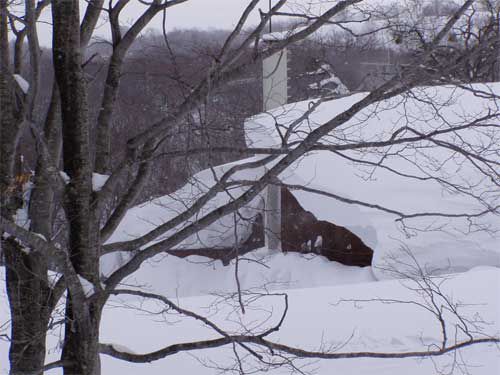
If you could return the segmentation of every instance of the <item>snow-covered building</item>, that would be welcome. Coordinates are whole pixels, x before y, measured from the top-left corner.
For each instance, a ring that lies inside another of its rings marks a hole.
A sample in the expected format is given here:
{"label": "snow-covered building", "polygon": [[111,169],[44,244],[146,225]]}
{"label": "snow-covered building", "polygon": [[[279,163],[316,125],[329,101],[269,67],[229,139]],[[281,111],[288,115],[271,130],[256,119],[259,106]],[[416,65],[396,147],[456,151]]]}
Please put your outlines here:
{"label": "snow-covered building", "polygon": [[[500,265],[499,224],[498,215],[487,214],[476,217],[459,216],[464,213],[475,215],[498,203],[497,181],[491,180],[450,149],[429,147],[428,140],[413,145],[403,144],[375,148],[368,153],[355,150],[310,152],[279,176],[281,183],[307,188],[293,190],[293,195],[304,209],[312,213],[319,220],[347,228],[375,252],[374,269],[378,277],[384,277],[380,271],[388,257],[395,256],[402,247],[408,248],[422,265],[444,272],[463,270],[480,265]],[[466,86],[441,86],[417,88],[406,94],[368,107],[323,139],[322,144],[338,146],[362,142],[376,142],[390,138],[398,128],[409,134],[409,126],[417,132],[428,132],[457,127],[457,131],[438,136],[441,141],[462,139],[470,147],[498,144],[498,132],[477,131],[470,129],[460,129],[461,124],[485,118],[497,113],[496,103],[488,94],[500,95],[500,83]],[[281,147],[281,133],[294,124],[288,144],[300,141],[311,131],[334,117],[364,97],[367,93],[357,93],[348,96],[323,102],[302,122],[295,121],[309,109],[314,100],[288,104],[249,118],[245,124],[248,147]],[[183,211],[230,169],[253,163],[264,156],[260,155],[199,172],[180,190],[131,209],[122,224],[108,242],[127,240],[141,235]],[[229,215],[178,245],[187,249],[226,247],[251,237],[253,220],[238,220],[235,228],[233,215]],[[230,179],[236,183],[231,190],[218,193],[199,213],[174,230],[194,222],[200,217],[244,193],[249,187],[236,181],[256,180],[265,173],[270,165],[240,170]],[[241,217],[254,218],[265,209],[265,192],[240,211]],[[470,190],[465,194],[458,194],[457,189],[466,184]],[[400,214],[416,216],[402,222]],[[490,158],[499,158],[492,152]]]}
{"label": "snow-covered building", "polygon": [[[441,86],[417,88],[408,93],[370,106],[323,138],[320,143],[328,150],[309,152],[279,177],[286,184],[306,187],[292,191],[300,204],[318,218],[346,227],[358,236],[375,251],[374,265],[381,268],[390,256],[396,257],[401,248],[408,248],[422,265],[444,272],[464,270],[477,265],[500,265],[500,240],[498,232],[500,222],[494,213],[473,217],[493,207],[498,207],[498,180],[494,180],[494,170],[491,178],[466,157],[446,147],[437,147],[432,141],[426,140],[413,144],[403,143],[369,149],[349,149],[349,145],[381,142],[394,136],[395,132],[400,135],[444,133],[434,139],[443,142],[462,142],[462,147],[474,149],[491,146],[487,154],[497,163],[498,157],[494,150],[499,141],[497,131],[487,131],[489,125],[498,124],[499,114],[497,104],[491,95],[500,95],[500,83],[464,86]],[[290,131],[289,145],[296,144],[314,130],[365,97],[368,93],[358,93],[323,102],[304,121],[296,122],[317,100],[310,100],[290,104],[250,118],[245,125],[249,148],[282,147],[282,134]],[[460,129],[464,124],[483,121],[485,128]],[[400,215],[418,215],[403,221]],[[465,195],[459,190],[465,186],[469,188]],[[381,278],[383,273],[374,270]]]}
{"label": "snow-covered building", "polygon": [[[500,222],[494,213],[479,214],[498,206],[498,187],[494,171],[484,172],[488,165],[481,166],[451,147],[440,147],[446,143],[462,143],[464,150],[484,148],[484,153],[495,163],[499,161],[493,145],[500,141],[498,133],[488,127],[491,121],[499,122],[500,112],[494,98],[500,94],[500,83],[425,87],[416,88],[407,93],[369,106],[321,139],[322,150],[307,153],[280,175],[278,179],[238,212],[226,216],[182,242],[176,249],[184,249],[182,256],[203,255],[222,260],[226,265],[235,255],[235,244],[241,254],[265,246],[269,249],[319,254],[348,265],[366,266],[373,263],[376,276],[381,279],[389,261],[402,264],[410,252],[421,265],[441,273],[463,270],[479,265],[500,265]],[[361,92],[350,94],[327,64],[309,75],[322,78],[315,86],[320,91],[332,83],[337,94],[327,99],[312,99],[288,104],[287,50],[263,60],[263,112],[247,119],[245,125],[246,143],[249,148],[292,148],[313,131],[364,98],[368,93]],[[184,211],[232,169],[239,169],[230,179],[232,187],[215,195],[197,214],[170,231],[167,236],[236,198],[249,189],[247,181],[255,181],[265,174],[280,157],[266,164],[258,163],[268,155],[256,156],[196,173],[183,188],[167,196],[161,197],[131,209],[108,243],[128,240],[142,235]],[[380,143],[385,141],[419,134],[434,134],[433,138],[412,142]],[[103,273],[107,274],[114,261],[104,261]],[[476,122],[485,126],[469,128],[463,125]]]}

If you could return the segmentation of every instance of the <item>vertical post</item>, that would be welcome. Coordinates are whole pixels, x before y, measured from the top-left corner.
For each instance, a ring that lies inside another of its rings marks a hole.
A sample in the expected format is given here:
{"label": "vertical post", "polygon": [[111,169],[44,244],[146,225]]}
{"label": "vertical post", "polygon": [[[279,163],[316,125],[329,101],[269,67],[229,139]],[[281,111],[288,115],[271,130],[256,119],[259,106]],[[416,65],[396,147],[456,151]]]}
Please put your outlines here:
{"label": "vertical post", "polygon": [[[270,17],[269,20],[269,33],[272,33],[272,17]],[[269,13],[271,12],[272,6],[272,0],[269,0]]]}
{"label": "vertical post", "polygon": [[279,107],[287,103],[288,97],[288,72],[287,65],[288,53],[286,49],[284,49],[263,60],[263,110],[266,111]]}
{"label": "vertical post", "polygon": [[[287,59],[287,50],[285,49],[263,60],[263,110],[267,111],[283,105],[287,103],[288,96]],[[281,189],[279,185],[275,184],[270,184],[267,188],[265,194],[265,209],[264,222],[265,244],[270,250],[281,251]]]}

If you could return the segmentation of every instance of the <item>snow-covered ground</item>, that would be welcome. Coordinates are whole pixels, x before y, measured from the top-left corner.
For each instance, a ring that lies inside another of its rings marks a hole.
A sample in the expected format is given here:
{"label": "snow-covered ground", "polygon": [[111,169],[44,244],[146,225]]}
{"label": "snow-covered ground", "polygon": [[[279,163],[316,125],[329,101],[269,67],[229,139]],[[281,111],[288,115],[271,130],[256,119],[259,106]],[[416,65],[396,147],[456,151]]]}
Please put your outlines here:
{"label": "snow-covered ground", "polygon": [[[435,316],[416,305],[383,303],[374,301],[364,303],[338,302],[343,299],[369,300],[388,299],[423,301],[419,295],[409,289],[415,286],[411,281],[371,281],[361,272],[358,282],[364,278],[367,282],[345,285],[288,290],[289,308],[285,322],[279,332],[272,334],[269,339],[311,350],[327,350],[333,348],[340,352],[356,351],[395,352],[425,350],[440,340],[440,328]],[[117,349],[128,352],[145,353],[174,343],[219,337],[215,333],[195,320],[170,313],[157,313],[164,307],[156,303],[121,297],[112,301],[105,311],[102,323],[101,342],[116,344]],[[500,349],[490,344],[481,344],[460,351],[458,356],[450,355],[432,359],[374,359],[306,360],[295,363],[317,374],[361,374],[392,375],[404,373],[410,375],[449,373],[454,374],[495,375],[500,369]],[[485,335],[500,335],[500,269],[484,266],[461,274],[450,276],[441,289],[455,301],[466,305],[461,309],[463,316],[484,321],[480,326]],[[283,296],[267,297],[253,302],[244,316],[234,311],[234,305],[213,304],[217,297],[204,296],[179,299],[165,286],[166,295],[183,308],[189,308],[217,323],[220,327],[233,332],[240,332],[246,328],[261,331],[275,324],[280,318],[284,305]],[[231,347],[220,348],[179,354],[148,364],[133,364],[102,356],[103,374],[217,374],[217,366],[231,366],[233,356]],[[299,287],[313,286],[308,280],[321,274],[326,278],[329,262],[308,263],[301,259],[302,272],[292,266]],[[59,353],[58,342],[61,332],[56,329],[48,339],[49,360],[57,360]],[[7,342],[0,340],[0,373],[8,374]],[[294,257],[290,255],[278,257],[268,265],[274,266],[281,264],[278,274],[294,263]],[[150,274],[158,272],[157,265],[146,265],[137,275],[137,279],[151,281]],[[198,279],[206,286],[217,285],[220,281],[210,279],[213,274],[201,273]],[[2,280],[0,316],[8,316]],[[451,343],[454,339],[456,321],[448,316]],[[255,271],[245,276],[254,282],[263,281]],[[289,368],[273,369],[270,374],[289,374]],[[156,279],[157,290],[169,281]],[[336,275],[337,279],[349,282],[347,272],[342,276]],[[256,366],[251,358],[247,358],[247,366]],[[54,370],[48,373],[56,374],[61,372]],[[339,272],[332,266],[329,271]]]}
{"label": "snow-covered ground", "polygon": [[[251,289],[266,284],[270,290],[308,288],[370,282],[376,281],[371,267],[352,267],[329,261],[324,257],[310,254],[288,253],[287,254],[272,252],[267,249],[263,248],[247,254],[240,258],[238,274],[242,289]],[[125,284],[140,285],[147,285],[147,289],[169,296],[186,297],[206,295],[212,293],[227,293],[236,291],[235,268],[234,260],[229,266],[223,266],[221,262],[198,256],[191,256],[183,259],[169,255],[154,257],[146,266],[147,271],[140,271],[127,279]]]}
{"label": "snow-covered ground", "polygon": [[[419,297],[397,280],[341,286],[290,290],[288,294],[290,309],[282,329],[271,336],[272,340],[312,350],[318,350],[337,347],[339,352],[356,351],[385,351],[398,352],[414,350],[426,350],[431,344],[440,344],[440,327],[435,318],[427,311],[411,305],[373,302],[352,304],[348,302],[337,304],[341,299],[364,299],[391,298],[420,301]],[[456,358],[452,355],[432,359],[354,359],[311,361],[299,361],[296,365],[306,365],[306,370],[313,370],[317,374],[349,374],[392,375],[404,373],[410,375],[447,373],[453,364],[458,367],[451,373],[459,375],[462,361],[472,375],[496,375],[500,369],[500,351],[498,347],[485,344],[462,350]],[[133,310],[110,309],[105,312],[103,322],[102,341],[123,344],[132,351],[142,353],[175,343],[217,337],[213,332],[194,321],[173,315],[148,316]],[[477,313],[489,324],[485,326],[485,333],[498,335],[500,331],[500,269],[485,268],[454,276],[443,286],[443,290],[452,295],[455,301],[474,304],[464,309],[464,314],[469,317]],[[218,374],[216,366],[232,365],[232,348],[228,347],[178,355],[147,365],[134,365],[103,357],[103,374],[162,374],[166,373],[185,374]],[[215,308],[212,297],[183,298],[178,302],[182,307],[194,309],[202,315],[209,316],[222,327],[232,331],[241,331],[240,322],[261,331],[277,322],[283,309],[283,297],[277,297],[260,300],[244,316],[235,313],[228,307]],[[288,368],[272,370],[270,374],[283,374],[290,373]],[[141,308],[159,310],[154,304],[145,304]],[[206,368],[200,363],[206,363],[213,368]],[[272,318],[266,321],[272,308]],[[449,326],[450,332],[455,333],[454,327]],[[304,272],[302,280],[308,279]]]}

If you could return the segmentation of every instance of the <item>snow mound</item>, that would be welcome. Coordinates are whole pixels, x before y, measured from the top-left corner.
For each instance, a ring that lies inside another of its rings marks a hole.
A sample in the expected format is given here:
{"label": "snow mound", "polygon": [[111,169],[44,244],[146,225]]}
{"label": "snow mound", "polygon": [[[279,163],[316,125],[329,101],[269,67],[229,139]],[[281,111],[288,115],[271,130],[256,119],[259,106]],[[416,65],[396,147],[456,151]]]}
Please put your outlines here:
{"label": "snow mound", "polygon": [[[270,290],[284,289],[311,288],[328,285],[341,285],[376,281],[370,267],[352,267],[329,261],[325,257],[308,254],[271,252],[266,247],[247,254],[240,258],[238,266],[238,277],[243,290],[265,287]],[[231,293],[236,290],[235,267],[234,259],[229,266],[223,266],[220,261],[215,261],[199,256],[190,256],[182,259],[171,255],[164,255],[155,257],[124,282],[131,285],[146,285],[154,291],[170,297],[186,297],[204,295],[215,293]]]}

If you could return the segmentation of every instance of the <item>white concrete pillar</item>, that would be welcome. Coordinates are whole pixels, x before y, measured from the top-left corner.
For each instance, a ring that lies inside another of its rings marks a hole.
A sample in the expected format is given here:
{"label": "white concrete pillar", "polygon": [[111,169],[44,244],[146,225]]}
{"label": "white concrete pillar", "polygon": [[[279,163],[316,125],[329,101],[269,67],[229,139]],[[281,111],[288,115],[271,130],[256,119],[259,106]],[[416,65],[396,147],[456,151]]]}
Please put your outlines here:
{"label": "white concrete pillar", "polygon": [[[286,104],[288,99],[288,75],[287,50],[285,49],[263,60],[263,110],[267,111]],[[265,197],[265,209],[264,222],[265,244],[271,250],[281,251],[281,187],[277,185],[270,185],[266,188]]]}
{"label": "white concrete pillar", "polygon": [[287,62],[288,56],[288,51],[285,49],[263,60],[263,110],[267,111],[286,104],[288,99],[288,66]]}

